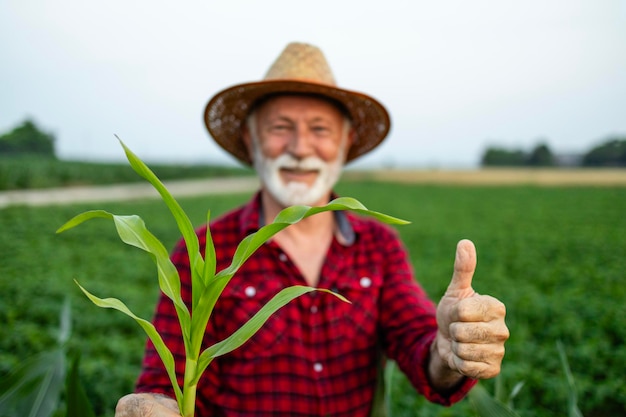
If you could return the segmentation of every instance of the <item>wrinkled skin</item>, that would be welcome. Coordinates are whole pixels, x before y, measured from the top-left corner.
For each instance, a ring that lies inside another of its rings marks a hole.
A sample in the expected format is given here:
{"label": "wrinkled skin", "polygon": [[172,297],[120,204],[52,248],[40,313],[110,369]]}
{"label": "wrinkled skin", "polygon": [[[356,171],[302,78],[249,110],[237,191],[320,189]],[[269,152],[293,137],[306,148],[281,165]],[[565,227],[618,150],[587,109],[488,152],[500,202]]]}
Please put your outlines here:
{"label": "wrinkled skin", "polygon": [[468,240],[461,240],[457,246],[453,277],[437,308],[438,333],[431,349],[431,379],[444,389],[455,381],[454,373],[465,376],[478,379],[492,378],[499,374],[505,351],[504,342],[509,338],[509,331],[505,323],[506,308],[502,302],[490,296],[477,294],[472,287],[472,281],[476,265],[476,251],[473,243]]}
{"label": "wrinkled skin", "polygon": [[119,400],[116,408],[115,417],[180,417],[178,406],[174,399],[158,394],[138,393],[140,394],[130,394],[123,397]]}

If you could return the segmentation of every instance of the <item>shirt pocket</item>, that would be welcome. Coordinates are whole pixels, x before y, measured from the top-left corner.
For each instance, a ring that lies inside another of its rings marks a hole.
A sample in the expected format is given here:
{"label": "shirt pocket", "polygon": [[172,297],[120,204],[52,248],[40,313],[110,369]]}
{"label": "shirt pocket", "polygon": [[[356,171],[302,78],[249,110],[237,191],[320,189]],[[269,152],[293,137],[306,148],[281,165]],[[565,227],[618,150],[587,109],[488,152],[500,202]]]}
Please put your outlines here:
{"label": "shirt pocket", "polygon": [[340,303],[338,312],[342,322],[341,327],[343,336],[348,339],[354,339],[358,344],[362,346],[376,343],[377,329],[379,315],[378,310],[378,302],[383,283],[382,276],[376,273],[368,274],[351,274],[336,285],[337,286],[333,289],[350,301],[351,304]]}
{"label": "shirt pocket", "polygon": [[[231,335],[241,327],[257,313],[268,302],[284,288],[275,280],[267,279],[262,282],[254,283],[236,283],[228,286],[223,292],[218,302],[218,307],[213,313],[219,316],[215,320],[222,340]],[[241,346],[229,354],[235,357],[253,359],[266,356],[276,351],[276,347],[286,338],[287,324],[284,317],[284,306],[269,317],[257,332]]]}

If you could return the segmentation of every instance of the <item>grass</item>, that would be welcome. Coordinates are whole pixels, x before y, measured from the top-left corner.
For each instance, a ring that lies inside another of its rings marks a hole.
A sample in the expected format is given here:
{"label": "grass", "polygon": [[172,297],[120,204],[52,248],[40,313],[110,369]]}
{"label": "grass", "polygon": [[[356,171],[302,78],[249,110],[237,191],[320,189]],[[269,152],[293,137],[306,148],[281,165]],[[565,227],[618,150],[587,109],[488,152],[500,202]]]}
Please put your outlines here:
{"label": "grass", "polygon": [[[496,296],[508,306],[507,322],[511,331],[501,380],[509,391],[520,380],[526,383],[513,404],[522,416],[546,417],[565,414],[569,392],[555,343],[561,339],[578,391],[579,406],[585,417],[619,415],[626,407],[626,387],[622,381],[626,359],[626,233],[626,188],[613,187],[453,186],[398,184],[369,181],[342,182],[337,189],[341,195],[355,197],[369,208],[413,221],[411,225],[397,228],[410,252],[417,277],[431,297],[439,299],[450,279],[456,243],[461,238],[472,238],[478,249],[478,266],[473,285],[478,292]],[[96,294],[118,296],[141,316],[151,317],[158,290],[154,266],[148,256],[121,243],[109,221],[94,221],[57,237],[53,231],[74,215],[91,208],[101,208],[119,214],[140,214],[150,230],[170,248],[178,238],[177,228],[161,201],[35,208],[15,207],[0,210],[0,249],[2,256],[0,269],[0,377],[24,358],[45,349],[53,341],[59,311],[66,292],[71,295],[75,328],[71,343],[83,352],[81,372],[98,416],[112,416],[116,399],[131,390],[139,369],[145,338],[134,322],[121,314],[91,306],[71,280],[77,278]],[[449,409],[427,404],[413,391],[400,373],[395,374],[392,392],[392,416],[471,416],[466,400]],[[209,207],[214,216],[248,200],[247,194],[180,199],[181,204],[196,224],[201,224]],[[493,393],[492,380],[484,385]]]}

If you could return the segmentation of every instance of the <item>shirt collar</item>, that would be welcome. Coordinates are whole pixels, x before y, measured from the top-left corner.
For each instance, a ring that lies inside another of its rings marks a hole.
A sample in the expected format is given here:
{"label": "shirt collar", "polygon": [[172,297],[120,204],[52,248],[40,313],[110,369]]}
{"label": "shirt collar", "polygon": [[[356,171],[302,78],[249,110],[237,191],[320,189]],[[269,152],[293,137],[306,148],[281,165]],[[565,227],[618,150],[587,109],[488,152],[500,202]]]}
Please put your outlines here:
{"label": "shirt collar", "polygon": [[[241,215],[240,227],[243,235],[247,235],[255,231],[264,226],[264,218],[263,207],[261,203],[261,193],[259,190],[248,203],[243,208]],[[345,211],[334,211],[335,227],[334,233],[337,240],[342,246],[350,246],[355,243],[356,234],[350,219]],[[333,193],[331,199],[338,197]]]}

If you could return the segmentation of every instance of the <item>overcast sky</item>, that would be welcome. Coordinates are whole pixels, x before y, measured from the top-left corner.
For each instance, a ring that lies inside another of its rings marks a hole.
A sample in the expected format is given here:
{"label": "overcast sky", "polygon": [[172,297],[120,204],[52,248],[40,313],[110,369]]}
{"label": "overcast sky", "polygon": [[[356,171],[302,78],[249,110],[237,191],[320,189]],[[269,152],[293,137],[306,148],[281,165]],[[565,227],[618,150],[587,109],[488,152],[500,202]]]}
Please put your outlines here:
{"label": "overcast sky", "polygon": [[395,164],[443,168],[476,166],[487,145],[529,150],[543,140],[557,153],[583,152],[613,134],[626,134],[626,0],[405,0],[368,1],[196,0],[172,2],[120,0],[95,1],[73,0],[1,0],[0,9],[0,132],[5,132],[30,117],[43,129],[56,135],[58,156],[68,159],[123,160],[123,153],[113,134],[117,134],[145,161],[235,161],[213,144],[202,122],[203,107],[214,93],[233,84],[259,80],[289,41],[302,41],[321,46],[341,87],[369,93],[387,105],[392,117],[392,133],[380,147],[354,165]]}

